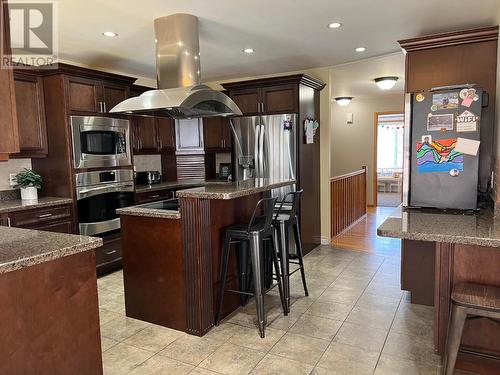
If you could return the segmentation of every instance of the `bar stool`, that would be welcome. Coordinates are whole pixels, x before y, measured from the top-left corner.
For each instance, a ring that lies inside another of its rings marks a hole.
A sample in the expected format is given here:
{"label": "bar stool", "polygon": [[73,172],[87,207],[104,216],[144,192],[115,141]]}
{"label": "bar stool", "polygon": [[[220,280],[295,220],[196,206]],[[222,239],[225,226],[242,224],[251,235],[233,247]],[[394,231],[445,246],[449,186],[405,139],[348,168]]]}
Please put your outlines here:
{"label": "bar stool", "polygon": [[[282,278],[280,272],[276,251],[274,247],[275,241],[272,223],[273,219],[273,211],[277,198],[267,198],[259,200],[254,210],[250,221],[247,225],[243,224],[237,224],[226,228],[225,233],[223,256],[223,262],[221,270],[221,280],[219,294],[219,301],[215,324],[219,325],[222,311],[224,292],[228,291],[255,297],[259,331],[262,338],[265,336],[265,319],[263,293],[265,292],[263,283],[264,275],[264,240],[269,239],[272,247],[271,256],[275,271],[277,284],[271,286],[268,290],[277,285],[279,290],[280,297],[284,313],[286,312],[285,300],[281,282]],[[239,287],[243,290],[236,290],[226,289],[227,270],[230,251],[230,244],[240,241],[249,244],[249,249],[251,261],[253,280],[254,293],[250,293],[246,291],[246,287]],[[260,218],[256,217],[261,207],[264,207],[264,216]]]}
{"label": "bar stool", "polygon": [[500,319],[500,288],[492,286],[467,283],[460,283],[454,286],[451,297],[452,301],[452,311],[447,335],[446,346],[446,351],[444,360],[443,375],[452,375],[454,370],[455,365],[460,345],[463,330],[465,322],[469,315],[476,317],[485,317],[489,319],[496,320]]}
{"label": "bar stool", "polygon": [[[288,314],[290,310],[290,276],[300,270],[305,296],[308,296],[308,292],[303,261],[301,238],[297,218],[297,212],[303,190],[287,193],[281,202],[277,210],[273,223],[275,230],[278,234],[276,247],[280,250],[280,259],[286,310]],[[290,261],[289,230],[292,226],[297,252],[298,262]],[[300,265],[298,268],[290,272],[290,264]],[[291,205],[290,209],[285,211],[283,207],[288,204]]]}

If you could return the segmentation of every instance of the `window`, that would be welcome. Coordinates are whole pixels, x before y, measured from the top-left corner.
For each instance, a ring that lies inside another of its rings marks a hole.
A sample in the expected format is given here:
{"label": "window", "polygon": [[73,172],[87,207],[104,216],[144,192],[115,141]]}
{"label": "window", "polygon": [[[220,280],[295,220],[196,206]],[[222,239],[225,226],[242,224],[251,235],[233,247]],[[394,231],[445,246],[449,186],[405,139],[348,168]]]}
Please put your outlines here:
{"label": "window", "polygon": [[377,137],[377,173],[384,175],[391,175],[395,173],[401,173],[403,168],[403,148],[404,126],[404,114],[384,114],[378,116]]}

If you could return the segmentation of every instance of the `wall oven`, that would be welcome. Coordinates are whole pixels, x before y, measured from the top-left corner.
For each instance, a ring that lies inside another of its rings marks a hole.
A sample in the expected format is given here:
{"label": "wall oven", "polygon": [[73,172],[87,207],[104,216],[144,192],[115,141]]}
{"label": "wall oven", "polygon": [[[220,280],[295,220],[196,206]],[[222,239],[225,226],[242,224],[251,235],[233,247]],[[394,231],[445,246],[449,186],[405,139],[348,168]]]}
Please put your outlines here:
{"label": "wall oven", "polygon": [[133,171],[122,169],[120,170],[109,170],[80,173],[76,174],[76,190],[78,217],[80,234],[85,235],[96,235],[120,229],[120,218],[116,213],[116,209],[129,206],[134,205],[134,194]]}
{"label": "wall oven", "polygon": [[124,166],[131,166],[130,134],[129,121],[124,119],[111,118],[91,116],[71,116],[70,120],[72,135],[73,159],[75,168],[94,168]]}

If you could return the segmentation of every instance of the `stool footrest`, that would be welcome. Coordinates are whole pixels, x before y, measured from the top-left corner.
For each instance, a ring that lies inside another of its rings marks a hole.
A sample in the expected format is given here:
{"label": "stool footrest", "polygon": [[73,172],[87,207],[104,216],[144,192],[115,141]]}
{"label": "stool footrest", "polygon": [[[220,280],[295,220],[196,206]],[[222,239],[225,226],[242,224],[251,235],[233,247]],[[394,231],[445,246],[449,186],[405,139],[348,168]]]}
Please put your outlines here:
{"label": "stool footrest", "polygon": [[226,292],[229,292],[241,294],[251,296],[255,295],[253,293],[245,292],[237,290],[231,289],[225,289]]}

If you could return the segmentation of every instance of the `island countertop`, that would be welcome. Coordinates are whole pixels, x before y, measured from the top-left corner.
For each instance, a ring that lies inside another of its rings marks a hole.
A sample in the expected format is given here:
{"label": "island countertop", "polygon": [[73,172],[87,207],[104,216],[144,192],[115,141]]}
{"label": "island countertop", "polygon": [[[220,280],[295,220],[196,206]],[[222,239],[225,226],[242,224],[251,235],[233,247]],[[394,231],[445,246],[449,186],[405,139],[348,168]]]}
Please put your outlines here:
{"label": "island countertop", "polygon": [[296,180],[277,180],[262,178],[258,178],[241,181],[221,183],[206,183],[205,186],[189,189],[182,190],[177,192],[177,196],[181,198],[189,198],[212,199],[226,200],[233,199],[250,195],[294,184]]}
{"label": "island countertop", "polygon": [[400,206],[378,227],[377,232],[379,236],[421,241],[426,241],[495,247],[500,247],[500,219],[494,217],[490,210],[482,210],[478,213],[474,214],[460,214],[414,209],[407,210]]}
{"label": "island countertop", "polygon": [[0,226],[0,274],[9,272],[64,257],[70,255],[89,250],[102,246],[102,239],[99,238],[75,235],[19,228],[5,227]]}

